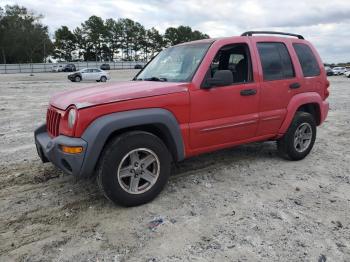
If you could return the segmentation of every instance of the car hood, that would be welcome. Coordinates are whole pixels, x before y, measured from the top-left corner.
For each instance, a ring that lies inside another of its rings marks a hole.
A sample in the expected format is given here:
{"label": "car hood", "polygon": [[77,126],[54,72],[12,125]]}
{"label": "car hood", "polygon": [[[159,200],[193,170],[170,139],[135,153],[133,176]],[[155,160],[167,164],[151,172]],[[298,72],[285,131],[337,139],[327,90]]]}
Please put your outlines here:
{"label": "car hood", "polygon": [[78,109],[97,105],[146,97],[162,95],[171,93],[184,92],[188,90],[188,84],[186,83],[160,82],[148,81],[127,81],[129,82],[124,82],[100,85],[62,92],[55,95],[50,99],[50,104],[55,107],[64,110],[74,104]]}
{"label": "car hood", "polygon": [[69,73],[68,76],[72,76],[82,73],[80,71],[76,71],[76,72]]}

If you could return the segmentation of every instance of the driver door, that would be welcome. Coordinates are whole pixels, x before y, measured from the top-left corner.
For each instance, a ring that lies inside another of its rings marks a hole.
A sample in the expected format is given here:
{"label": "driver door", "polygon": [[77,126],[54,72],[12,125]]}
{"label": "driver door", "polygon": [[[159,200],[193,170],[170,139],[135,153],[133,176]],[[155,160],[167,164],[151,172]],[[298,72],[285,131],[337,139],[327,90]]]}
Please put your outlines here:
{"label": "driver door", "polygon": [[[227,45],[219,48],[206,74],[206,78],[210,78],[214,76],[215,72],[219,70],[230,70],[233,75],[233,83],[223,86],[214,86],[206,89],[200,88],[191,91],[190,137],[190,146],[192,150],[202,152],[217,148],[222,148],[236,143],[239,141],[249,140],[255,136],[257,129],[259,116],[258,112],[259,108],[259,86],[258,81],[254,81],[253,74],[253,69],[256,66],[252,64],[250,49],[248,43],[240,43],[238,44]],[[201,86],[205,85],[205,78]]]}
{"label": "driver door", "polygon": [[82,80],[89,80],[90,70],[91,69],[86,69],[81,72],[82,76]]}

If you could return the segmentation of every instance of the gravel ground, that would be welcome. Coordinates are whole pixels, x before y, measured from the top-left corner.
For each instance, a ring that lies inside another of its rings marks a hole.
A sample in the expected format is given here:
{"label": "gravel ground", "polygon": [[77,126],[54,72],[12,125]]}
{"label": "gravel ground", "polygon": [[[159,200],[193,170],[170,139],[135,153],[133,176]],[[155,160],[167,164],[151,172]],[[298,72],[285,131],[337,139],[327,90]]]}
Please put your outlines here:
{"label": "gravel ground", "polygon": [[[50,164],[42,164],[36,154],[33,139],[33,131],[44,119],[49,96],[58,91],[96,84],[92,83],[70,83],[63,72],[31,75],[0,75],[0,261],[205,261],[350,261],[350,80],[343,77],[331,77],[331,95],[329,99],[331,106],[328,119],[318,130],[318,137],[311,153],[306,159],[298,162],[285,161],[277,156],[275,143],[269,142],[250,144],[189,159],[174,167],[173,175],[164,191],[151,203],[136,208],[123,208],[112,204],[99,193],[94,182],[89,180],[76,181],[72,176],[65,175]],[[130,79],[137,71],[112,71],[112,81]]]}

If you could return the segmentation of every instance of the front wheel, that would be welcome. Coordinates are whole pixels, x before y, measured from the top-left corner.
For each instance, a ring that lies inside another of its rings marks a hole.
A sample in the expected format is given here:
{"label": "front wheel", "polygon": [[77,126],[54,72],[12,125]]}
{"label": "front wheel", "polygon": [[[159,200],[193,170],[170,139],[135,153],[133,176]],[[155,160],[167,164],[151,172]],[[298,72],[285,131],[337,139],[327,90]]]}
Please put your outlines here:
{"label": "front wheel", "polygon": [[101,82],[106,82],[107,80],[108,79],[104,76],[103,75],[100,79]]}
{"label": "front wheel", "polygon": [[277,147],[279,152],[281,156],[291,160],[300,160],[306,157],[309,153],[313,147],[316,137],[316,123],[314,117],[310,113],[298,111],[295,116],[291,124],[286,133],[282,138],[277,141]]}
{"label": "front wheel", "polygon": [[75,82],[80,82],[81,81],[81,77],[79,76],[77,76],[74,78]]}
{"label": "front wheel", "polygon": [[154,199],[161,191],[165,185],[169,177],[171,168],[171,155],[161,139],[151,133],[140,131],[133,131],[118,136],[108,143],[100,159],[97,171],[97,182],[100,189],[105,196],[113,202],[125,206],[137,206],[148,202]]}

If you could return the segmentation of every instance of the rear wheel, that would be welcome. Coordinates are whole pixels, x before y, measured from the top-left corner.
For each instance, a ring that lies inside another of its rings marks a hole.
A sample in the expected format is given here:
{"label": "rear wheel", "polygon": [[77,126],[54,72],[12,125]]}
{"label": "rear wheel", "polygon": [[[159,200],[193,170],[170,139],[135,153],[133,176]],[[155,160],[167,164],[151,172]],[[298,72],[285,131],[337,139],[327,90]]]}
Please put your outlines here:
{"label": "rear wheel", "polygon": [[279,153],[284,157],[291,160],[300,160],[304,158],[308,155],[312,148],[314,144],[316,137],[316,123],[314,117],[310,113],[298,111],[295,116],[291,124],[286,133],[282,138],[277,141],[277,145]]}
{"label": "rear wheel", "polygon": [[125,206],[134,206],[146,203],[154,199],[161,191],[165,185],[170,174],[171,160],[171,156],[168,150],[162,141],[157,137],[151,133],[140,131],[133,131],[121,135],[110,141],[103,152],[98,166],[97,175],[98,186],[104,195],[113,202]]}

